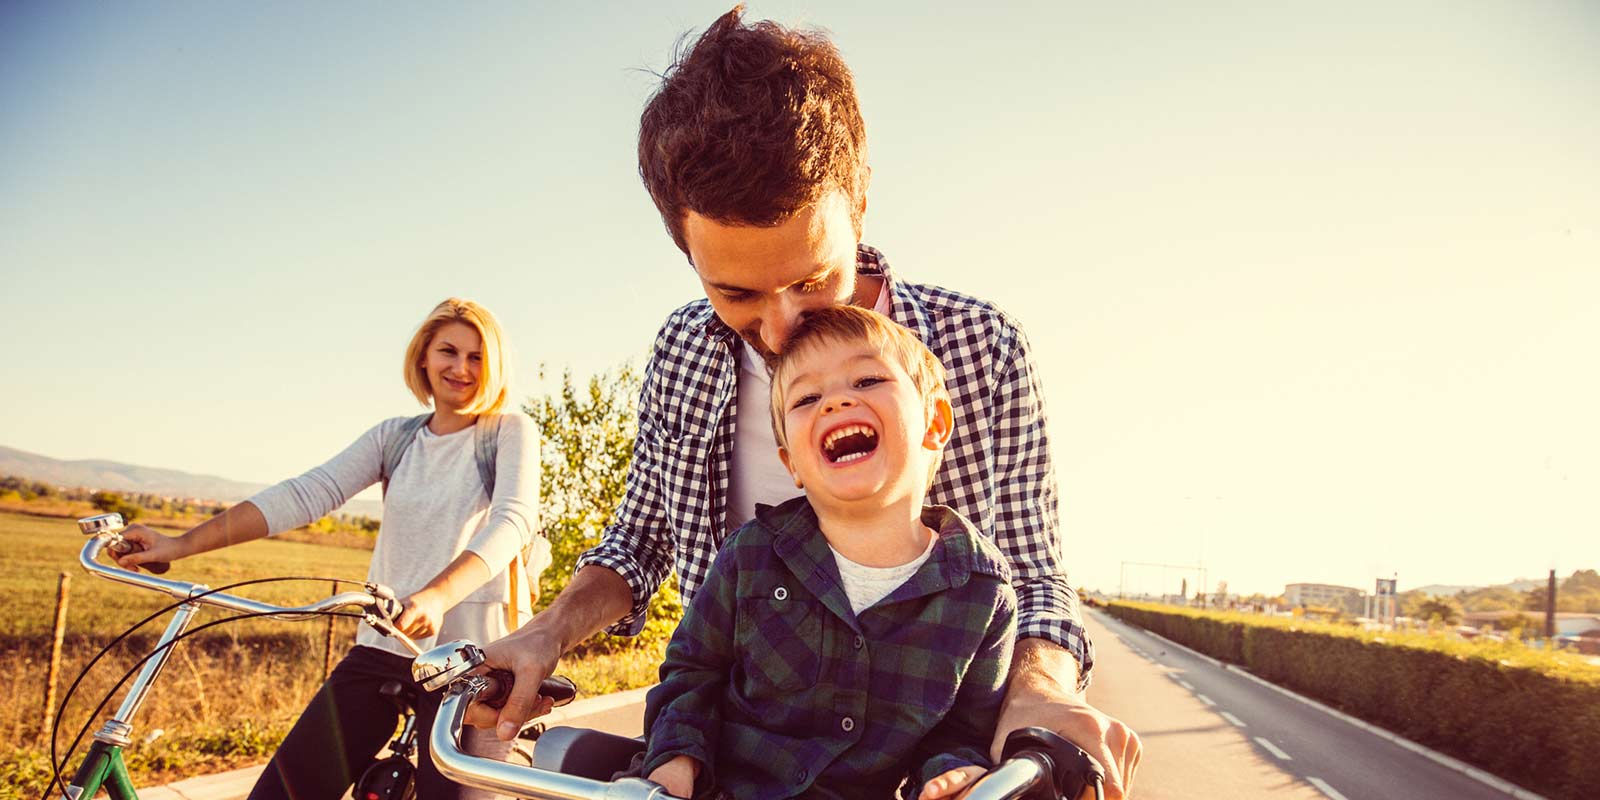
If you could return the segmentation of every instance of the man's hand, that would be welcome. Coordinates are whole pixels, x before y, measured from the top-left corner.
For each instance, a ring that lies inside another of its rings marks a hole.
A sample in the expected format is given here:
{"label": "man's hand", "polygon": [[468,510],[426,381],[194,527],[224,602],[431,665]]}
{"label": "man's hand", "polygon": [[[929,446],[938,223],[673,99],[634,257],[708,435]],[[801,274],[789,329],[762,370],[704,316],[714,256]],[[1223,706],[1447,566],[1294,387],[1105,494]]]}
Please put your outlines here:
{"label": "man's hand", "polygon": [[1043,727],[1055,731],[1096,759],[1106,771],[1104,794],[1108,800],[1128,798],[1141,753],[1141,743],[1137,734],[1124,724],[1089,705],[1085,696],[1074,691],[1077,681],[1077,663],[1070,653],[1046,640],[1030,638],[1018,642],[1005,700],[998,722],[991,755],[998,764],[1006,738],[1012,731],[1031,726]]}
{"label": "man's hand", "polygon": [[542,681],[554,673],[561,651],[558,641],[544,632],[538,616],[523,628],[483,647],[485,658],[484,670],[496,668],[510,670],[515,678],[510,694],[499,711],[475,702],[469,707],[465,720],[469,724],[482,728],[494,728],[500,741],[511,741],[530,719],[549,713],[553,706],[552,700],[537,693]]}
{"label": "man's hand", "polygon": [[440,628],[443,616],[450,606],[446,599],[438,592],[426,588],[408,596],[402,600],[403,611],[395,622],[395,626],[403,633],[412,638],[423,638],[435,635]]}
{"label": "man's hand", "polygon": [[687,755],[679,755],[658,767],[647,776],[647,780],[654,782],[664,787],[669,794],[679,798],[692,798],[694,791],[694,786],[701,766],[699,760]]}
{"label": "man's hand", "polygon": [[954,795],[970,783],[983,775],[984,769],[970,765],[949,770],[930,780],[922,788],[917,800],[933,800]]}

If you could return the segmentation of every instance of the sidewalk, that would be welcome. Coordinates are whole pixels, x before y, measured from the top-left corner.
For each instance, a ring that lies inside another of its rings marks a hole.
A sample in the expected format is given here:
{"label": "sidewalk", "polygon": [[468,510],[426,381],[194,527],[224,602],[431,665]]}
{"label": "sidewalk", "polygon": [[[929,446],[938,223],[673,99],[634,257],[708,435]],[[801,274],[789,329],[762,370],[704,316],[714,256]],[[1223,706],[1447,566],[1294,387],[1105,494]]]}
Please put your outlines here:
{"label": "sidewalk", "polygon": [[[563,725],[592,728],[627,736],[637,736],[642,729],[646,688],[578,700],[563,708],[558,709],[540,720],[548,727]],[[141,800],[244,800],[264,766],[258,765],[228,772],[182,780],[165,786],[140,790]]]}

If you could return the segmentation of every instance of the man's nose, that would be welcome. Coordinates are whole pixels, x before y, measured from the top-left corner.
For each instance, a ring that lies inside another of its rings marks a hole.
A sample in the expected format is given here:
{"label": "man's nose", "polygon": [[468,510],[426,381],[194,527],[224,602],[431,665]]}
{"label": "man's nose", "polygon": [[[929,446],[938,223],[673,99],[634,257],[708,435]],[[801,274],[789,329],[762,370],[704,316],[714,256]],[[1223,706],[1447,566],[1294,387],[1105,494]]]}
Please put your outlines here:
{"label": "man's nose", "polygon": [[769,351],[775,354],[781,352],[786,341],[804,317],[804,309],[786,293],[768,302],[762,318],[762,340]]}

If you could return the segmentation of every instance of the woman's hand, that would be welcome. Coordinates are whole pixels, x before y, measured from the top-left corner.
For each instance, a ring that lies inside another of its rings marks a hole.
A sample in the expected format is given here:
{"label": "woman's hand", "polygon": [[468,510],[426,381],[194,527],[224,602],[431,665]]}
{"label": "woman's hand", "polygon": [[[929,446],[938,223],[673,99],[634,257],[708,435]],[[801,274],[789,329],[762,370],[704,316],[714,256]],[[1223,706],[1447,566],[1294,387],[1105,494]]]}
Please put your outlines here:
{"label": "woman's hand", "polygon": [[395,624],[400,631],[413,639],[433,636],[439,631],[444,613],[449,609],[449,603],[440,593],[431,589],[425,588],[408,596],[402,600],[403,609]]}
{"label": "woman's hand", "polygon": [[113,560],[122,568],[138,571],[138,566],[149,563],[168,563],[184,557],[190,554],[184,545],[181,537],[171,537],[157,532],[143,525],[135,524],[129,526],[122,531],[122,537],[125,542],[134,545],[130,551],[122,554],[112,553]]}
{"label": "woman's hand", "polygon": [[651,772],[647,779],[664,787],[671,795],[681,798],[689,798],[693,796],[695,782],[700,768],[700,762],[689,755],[679,755]]}
{"label": "woman's hand", "polygon": [[969,765],[950,770],[928,781],[923,787],[917,800],[930,800],[954,795],[968,784],[984,774],[984,770],[976,766]]}

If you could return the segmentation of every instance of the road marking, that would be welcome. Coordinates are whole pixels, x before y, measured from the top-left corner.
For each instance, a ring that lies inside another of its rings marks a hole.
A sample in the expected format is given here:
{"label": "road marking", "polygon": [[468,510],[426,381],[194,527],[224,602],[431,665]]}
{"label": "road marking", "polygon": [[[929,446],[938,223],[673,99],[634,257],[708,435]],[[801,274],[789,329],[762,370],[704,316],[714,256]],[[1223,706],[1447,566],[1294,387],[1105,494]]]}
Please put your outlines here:
{"label": "road marking", "polygon": [[1216,706],[1215,702],[1207,696],[1202,694],[1196,694],[1197,698],[1201,700],[1204,703],[1209,706]]}
{"label": "road marking", "polygon": [[1315,777],[1307,777],[1307,780],[1325,795],[1333,800],[1347,800],[1349,799],[1334,789],[1322,779]]}
{"label": "road marking", "polygon": [[1246,723],[1245,723],[1237,717],[1226,711],[1223,711],[1219,713],[1222,716],[1235,726],[1242,728],[1247,727]]}
{"label": "road marking", "polygon": [[1119,627],[1137,631],[1287,697],[1293,699],[1400,747],[1424,757],[1446,768],[1457,772],[1519,800],[1548,800],[1545,797],[1457,759],[1444,755],[1370,723],[1339,711],[1255,675],[1242,666],[1225,664],[1214,658],[1172,641],[1158,634],[1121,621],[1104,612],[1095,609],[1096,619],[1112,629]]}
{"label": "road marking", "polygon": [[1177,679],[1177,683],[1181,686],[1187,690],[1193,691],[1194,689],[1193,685],[1181,679]]}
{"label": "road marking", "polygon": [[1254,737],[1254,740],[1277,758],[1285,761],[1292,760],[1291,756],[1265,738],[1261,737]]}

